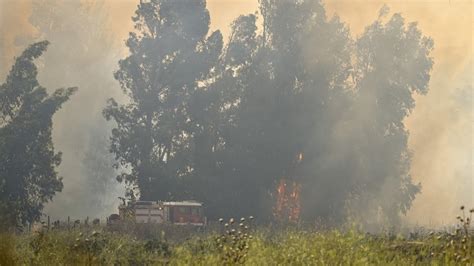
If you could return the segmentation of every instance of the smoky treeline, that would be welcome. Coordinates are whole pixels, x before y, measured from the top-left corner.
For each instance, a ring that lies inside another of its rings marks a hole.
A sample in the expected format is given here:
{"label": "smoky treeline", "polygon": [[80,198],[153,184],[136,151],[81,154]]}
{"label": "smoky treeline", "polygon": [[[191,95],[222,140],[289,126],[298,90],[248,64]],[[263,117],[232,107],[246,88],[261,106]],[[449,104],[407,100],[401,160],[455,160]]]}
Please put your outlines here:
{"label": "smoky treeline", "polygon": [[[277,0],[260,0],[258,13],[239,16],[232,24],[229,38],[224,41],[220,31],[209,32],[210,17],[205,0],[151,0],[140,2],[132,19],[135,27],[126,42],[129,53],[119,61],[113,76],[122,89],[123,96],[110,98],[102,112],[104,117],[112,123],[109,148],[115,162],[110,173],[119,173],[115,179],[127,185],[126,198],[130,200],[197,200],[203,202],[209,219],[254,215],[263,221],[275,220],[276,203],[282,184],[288,194],[288,200],[296,200],[298,220],[312,222],[317,220],[333,224],[341,224],[349,219],[366,224],[380,222],[396,224],[402,214],[406,213],[422,186],[413,182],[410,172],[411,153],[407,145],[409,134],[403,122],[415,107],[414,94],[427,94],[433,60],[430,56],[434,41],[423,35],[414,23],[406,23],[400,14],[389,15],[388,7],[382,8],[377,19],[357,38],[351,37],[350,28],[336,17],[327,17],[323,2],[310,0],[293,1]],[[37,199],[41,204],[51,199],[59,189],[60,180],[53,174],[48,175],[59,182],[54,190],[48,189],[48,185],[40,182],[20,196],[12,186],[19,180],[37,182],[33,171],[16,174],[16,179],[9,179],[13,166],[0,168],[1,203],[28,200],[42,193],[48,196]],[[13,100],[6,96],[12,89],[11,80],[23,81],[23,75],[12,76],[15,66],[0,90],[1,113],[0,146],[2,161],[15,166],[18,160],[15,147],[8,148],[4,137],[12,120],[10,112],[27,108],[28,101]],[[99,149],[108,145],[107,141],[97,141],[93,144]],[[53,149],[50,140],[46,147]],[[51,138],[50,130],[44,137]],[[41,162],[39,157],[32,165]]]}

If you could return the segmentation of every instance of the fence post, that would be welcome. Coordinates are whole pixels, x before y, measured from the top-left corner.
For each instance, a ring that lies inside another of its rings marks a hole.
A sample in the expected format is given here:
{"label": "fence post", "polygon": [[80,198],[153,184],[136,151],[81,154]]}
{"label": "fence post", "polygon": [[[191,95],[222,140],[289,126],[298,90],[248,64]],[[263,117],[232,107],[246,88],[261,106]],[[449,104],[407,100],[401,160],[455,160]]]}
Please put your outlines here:
{"label": "fence post", "polygon": [[67,227],[69,231],[70,228],[70,216],[68,216],[67,221]]}
{"label": "fence post", "polygon": [[48,232],[50,229],[50,217],[48,214],[47,219]]}

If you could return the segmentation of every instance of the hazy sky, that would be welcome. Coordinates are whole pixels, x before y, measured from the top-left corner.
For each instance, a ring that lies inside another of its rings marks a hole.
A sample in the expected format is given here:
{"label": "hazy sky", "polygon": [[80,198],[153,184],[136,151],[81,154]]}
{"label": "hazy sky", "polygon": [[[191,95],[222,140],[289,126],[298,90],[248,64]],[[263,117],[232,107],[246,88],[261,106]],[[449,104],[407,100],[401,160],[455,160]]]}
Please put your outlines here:
{"label": "hazy sky", "polygon": [[[410,132],[409,146],[413,152],[412,175],[416,181],[422,182],[423,192],[414,202],[414,207],[409,215],[409,221],[421,223],[435,223],[452,221],[460,204],[474,206],[474,192],[472,151],[474,147],[472,130],[473,122],[472,107],[473,63],[473,33],[474,29],[473,12],[474,6],[472,0],[325,0],[329,17],[336,13],[349,25],[354,38],[362,33],[365,27],[377,18],[379,9],[386,3],[392,12],[401,12],[408,22],[417,21],[422,33],[434,39],[435,47],[432,54],[435,63],[430,84],[430,91],[426,96],[418,97],[416,108],[406,122]],[[31,0],[0,0],[0,79],[4,77],[12,62],[13,56],[21,52],[36,32],[28,20],[31,13]],[[208,5],[211,15],[211,29],[220,29],[227,39],[229,25],[238,15],[257,12],[257,0],[208,0]],[[133,25],[130,19],[139,0],[105,0],[110,23],[107,26],[116,38],[117,51],[126,52],[124,42]],[[116,69],[109,69],[111,73]]]}

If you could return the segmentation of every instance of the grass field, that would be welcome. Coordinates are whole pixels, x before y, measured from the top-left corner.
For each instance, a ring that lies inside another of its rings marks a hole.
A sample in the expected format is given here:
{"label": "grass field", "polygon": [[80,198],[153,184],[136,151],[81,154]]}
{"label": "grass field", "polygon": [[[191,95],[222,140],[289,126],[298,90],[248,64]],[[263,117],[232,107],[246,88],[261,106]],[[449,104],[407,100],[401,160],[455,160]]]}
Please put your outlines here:
{"label": "grass field", "polygon": [[112,230],[107,227],[87,227],[72,229],[60,229],[18,234],[2,234],[0,244],[0,265],[7,265],[195,265],[213,265],[234,264],[257,265],[417,265],[474,265],[474,237],[469,230],[469,225],[464,219],[458,229],[450,232],[419,232],[406,235],[391,233],[368,234],[358,230],[339,230],[331,229],[308,230],[301,227],[272,228],[268,227],[252,227],[244,218],[242,220],[224,222],[215,228],[200,232],[182,227],[153,227],[137,230]]}

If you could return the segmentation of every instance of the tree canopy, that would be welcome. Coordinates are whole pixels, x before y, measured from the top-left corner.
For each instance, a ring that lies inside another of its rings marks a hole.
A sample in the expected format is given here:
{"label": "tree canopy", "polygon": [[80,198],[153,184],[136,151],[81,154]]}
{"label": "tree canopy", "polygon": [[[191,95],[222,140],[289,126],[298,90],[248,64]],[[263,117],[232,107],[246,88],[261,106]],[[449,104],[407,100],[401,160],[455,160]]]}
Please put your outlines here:
{"label": "tree canopy", "polygon": [[144,199],[170,199],[176,196],[183,178],[192,171],[191,158],[193,147],[193,131],[200,126],[193,122],[189,109],[193,98],[199,97],[201,84],[206,83],[220,53],[222,45],[222,35],[217,31],[208,35],[210,18],[204,0],[194,1],[154,0],[140,3],[133,19],[136,31],[131,33],[126,43],[131,55],[119,62],[120,69],[114,74],[123,90],[130,97],[130,103],[119,104],[112,98],[104,112],[107,119],[113,119],[118,125],[113,129],[111,151],[115,154],[118,161],[117,166],[125,170],[118,178],[130,184],[138,185],[140,197]]}
{"label": "tree canopy", "polygon": [[47,90],[38,83],[37,76],[38,72],[34,60],[42,55],[49,43],[45,40],[34,44],[27,48],[17,59],[5,81],[0,87],[0,213],[2,213],[2,223],[8,226],[23,224],[37,220],[40,216],[45,202],[51,200],[54,195],[62,189],[62,179],[57,175],[56,168],[61,163],[61,153],[55,153],[51,137],[52,117],[61,106],[75,92],[76,88],[57,89],[52,94],[48,94]]}
{"label": "tree canopy", "polygon": [[209,15],[204,1],[181,1],[154,0],[140,3],[134,17],[135,29],[126,42],[131,54],[121,61],[115,76],[131,101],[121,105],[112,99],[103,114],[118,123],[112,132],[111,150],[119,161],[118,167],[125,170],[118,178],[136,186],[141,198],[153,200],[194,198],[205,202],[209,217],[256,215],[270,220],[278,186],[283,179],[301,186],[301,218],[310,221],[321,218],[342,223],[350,214],[362,217],[370,214],[393,221],[408,209],[420,186],[413,183],[409,173],[411,153],[407,146],[408,133],[403,122],[415,105],[413,95],[427,93],[432,61],[430,55],[432,40],[423,36],[414,23],[407,25],[398,13],[387,19],[385,7],[379,17],[359,38],[353,39],[347,26],[336,16],[329,18],[321,1],[293,1],[259,0],[263,29],[258,31],[256,14],[242,15],[233,22],[229,39],[224,46],[219,32],[209,33]]}

